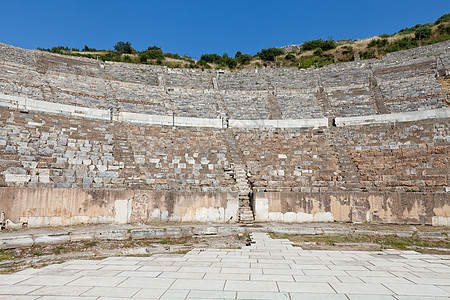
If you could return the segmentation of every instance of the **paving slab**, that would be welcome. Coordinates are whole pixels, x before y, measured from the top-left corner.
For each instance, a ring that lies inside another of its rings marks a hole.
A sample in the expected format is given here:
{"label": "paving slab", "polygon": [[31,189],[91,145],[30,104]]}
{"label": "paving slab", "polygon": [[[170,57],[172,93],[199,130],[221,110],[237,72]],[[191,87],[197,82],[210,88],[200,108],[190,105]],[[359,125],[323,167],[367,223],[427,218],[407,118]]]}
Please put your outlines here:
{"label": "paving slab", "polygon": [[149,257],[109,257],[102,260],[73,260],[57,265],[52,265],[39,269],[29,269],[9,275],[0,275],[0,299],[20,299],[24,300],[47,299],[115,300],[134,299],[318,299],[352,299],[402,300],[429,299],[448,299],[450,295],[450,268],[449,255],[425,255],[412,251],[385,250],[381,251],[336,251],[304,250],[298,247],[294,247],[287,240],[273,240],[266,233],[258,232],[250,235],[255,244],[241,249],[195,249],[185,254],[169,255],[156,255]]}

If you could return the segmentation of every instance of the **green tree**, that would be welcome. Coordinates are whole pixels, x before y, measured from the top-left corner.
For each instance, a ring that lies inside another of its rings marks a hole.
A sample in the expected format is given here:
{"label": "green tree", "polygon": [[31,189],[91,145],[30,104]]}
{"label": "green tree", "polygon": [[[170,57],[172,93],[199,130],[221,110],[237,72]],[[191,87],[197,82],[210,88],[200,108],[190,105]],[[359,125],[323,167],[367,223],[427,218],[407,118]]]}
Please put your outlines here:
{"label": "green tree", "polygon": [[203,60],[208,63],[223,64],[223,60],[221,56],[217,54],[203,54],[200,59],[201,60]]}
{"label": "green tree", "polygon": [[417,26],[414,30],[415,38],[417,39],[421,39],[426,38],[432,35],[432,29],[429,25],[425,24]]}
{"label": "green tree", "polygon": [[148,59],[157,59],[164,60],[165,58],[164,54],[160,47],[155,46],[151,46],[146,49],[148,50],[143,51],[142,54],[144,54],[147,58]]}
{"label": "green tree", "polygon": [[134,49],[131,47],[131,43],[127,42],[119,41],[114,46],[114,50],[117,52],[126,54],[130,54],[132,53]]}
{"label": "green tree", "polygon": [[279,48],[269,48],[267,49],[263,49],[259,52],[257,54],[258,57],[265,61],[274,61],[277,56],[284,54],[284,50]]}
{"label": "green tree", "polygon": [[248,54],[241,54],[240,56],[236,58],[237,62],[242,65],[244,65],[249,64],[252,59],[252,56]]}

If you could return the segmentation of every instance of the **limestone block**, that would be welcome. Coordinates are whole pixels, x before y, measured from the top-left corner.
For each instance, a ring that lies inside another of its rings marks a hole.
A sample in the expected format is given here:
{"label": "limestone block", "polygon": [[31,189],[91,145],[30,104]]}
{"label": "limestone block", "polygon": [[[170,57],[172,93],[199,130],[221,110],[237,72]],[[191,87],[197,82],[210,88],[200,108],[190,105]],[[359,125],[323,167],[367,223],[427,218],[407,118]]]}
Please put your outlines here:
{"label": "limestone block", "polygon": [[435,226],[450,226],[450,217],[440,216],[433,216],[432,219],[432,225]]}
{"label": "limestone block", "polygon": [[149,216],[149,220],[152,221],[160,221],[161,217],[160,218],[161,214],[161,213],[160,209],[156,208],[152,210],[151,209]]}
{"label": "limestone block", "polygon": [[297,215],[297,222],[300,223],[309,222],[313,222],[313,216],[312,214],[308,214],[303,212],[298,212]]}
{"label": "limestone block", "polygon": [[0,249],[9,249],[25,247],[30,247],[34,245],[34,241],[32,235],[20,235],[22,236],[5,237],[1,237],[0,235]]}
{"label": "limestone block", "polygon": [[97,231],[95,237],[100,239],[113,240],[125,240],[129,238],[129,235],[127,230],[108,230],[104,231]]}
{"label": "limestone block", "polygon": [[91,240],[95,239],[96,233],[94,232],[74,232],[70,234],[70,240],[71,242],[86,241],[93,241]]}
{"label": "limestone block", "polygon": [[31,178],[31,175],[13,174],[6,174],[5,177],[5,182],[17,182],[15,183],[24,182],[29,182]]}
{"label": "limestone block", "polygon": [[197,227],[193,229],[193,234],[196,235],[215,235],[218,233],[218,229],[215,227]]}
{"label": "limestone block", "polygon": [[143,238],[162,237],[167,235],[165,229],[163,228],[149,228],[147,229],[135,229],[131,230],[131,237],[134,238],[138,239]]}
{"label": "limestone block", "polygon": [[161,212],[161,221],[168,221],[169,219],[169,212],[166,210],[162,211]]}
{"label": "limestone block", "polygon": [[68,242],[70,241],[70,237],[68,232],[60,232],[62,233],[57,233],[45,234],[35,235],[34,238],[35,245],[39,246],[40,245],[59,244],[63,243]]}
{"label": "limestone block", "polygon": [[25,169],[16,167],[11,167],[7,169],[2,173],[6,175],[9,174],[23,175],[27,174],[27,171]]}
{"label": "limestone block", "polygon": [[330,212],[319,212],[314,214],[313,219],[314,222],[334,222],[334,217],[332,213]]}
{"label": "limestone block", "polygon": [[169,221],[177,222],[181,222],[182,220],[181,221],[181,216],[179,212],[174,212],[171,216],[170,214]]}
{"label": "limestone block", "polygon": [[281,212],[269,212],[268,215],[269,221],[274,222],[283,222],[283,213]]}
{"label": "limestone block", "polygon": [[37,167],[37,162],[33,161],[22,161],[22,166],[25,168],[29,168],[33,169]]}
{"label": "limestone block", "polygon": [[118,224],[124,224],[129,223],[131,218],[132,200],[116,200],[115,203],[114,207],[115,215],[114,221]]}
{"label": "limestone block", "polygon": [[283,217],[283,221],[287,223],[295,223],[297,220],[297,214],[294,212],[286,212]]}
{"label": "limestone block", "polygon": [[254,201],[254,213],[255,221],[263,221],[261,222],[269,221],[269,210],[268,199],[262,198],[256,198]]}
{"label": "limestone block", "polygon": [[195,212],[194,221],[201,222],[207,222],[208,220],[208,208],[206,207],[202,207],[200,208],[196,208]]}
{"label": "limestone block", "polygon": [[222,207],[209,207],[208,210],[208,221],[211,222],[223,222],[224,220],[224,208]]}

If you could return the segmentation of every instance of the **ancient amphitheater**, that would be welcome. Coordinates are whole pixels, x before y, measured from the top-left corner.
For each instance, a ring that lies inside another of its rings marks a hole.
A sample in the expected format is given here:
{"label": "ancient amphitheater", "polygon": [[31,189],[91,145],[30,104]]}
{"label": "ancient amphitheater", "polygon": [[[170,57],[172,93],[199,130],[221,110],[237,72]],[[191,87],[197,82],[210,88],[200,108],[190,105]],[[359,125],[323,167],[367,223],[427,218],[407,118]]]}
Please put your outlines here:
{"label": "ancient amphitheater", "polygon": [[210,70],[170,69],[163,67],[107,62],[57,55],[0,44],[0,209],[10,225],[25,224],[29,226],[70,225],[85,223],[123,223],[161,221],[232,222],[270,221],[283,222],[334,221],[450,225],[449,178],[450,111],[449,106],[450,45],[449,41],[391,54],[383,58],[332,65],[319,69],[252,69],[235,72]]}

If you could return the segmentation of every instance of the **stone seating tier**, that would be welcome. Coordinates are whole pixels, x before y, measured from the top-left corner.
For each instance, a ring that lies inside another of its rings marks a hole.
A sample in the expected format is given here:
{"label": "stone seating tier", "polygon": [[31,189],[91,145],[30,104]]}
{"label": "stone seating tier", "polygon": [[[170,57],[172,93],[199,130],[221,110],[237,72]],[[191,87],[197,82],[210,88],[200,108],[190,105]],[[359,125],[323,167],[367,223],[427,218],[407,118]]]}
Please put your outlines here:
{"label": "stone seating tier", "polygon": [[170,69],[166,67],[109,62],[101,63],[91,59],[58,55],[35,50],[26,50],[0,43],[0,87],[3,94],[23,96],[34,99],[78,106],[157,115],[211,118],[222,116],[238,119],[295,119],[325,117],[345,117],[435,109],[445,107],[445,94],[437,77],[449,72],[449,41],[387,55],[386,58],[329,65],[319,69],[298,70],[294,68],[286,69],[249,69],[236,72],[208,70]]}

